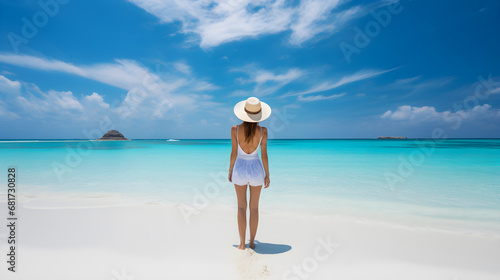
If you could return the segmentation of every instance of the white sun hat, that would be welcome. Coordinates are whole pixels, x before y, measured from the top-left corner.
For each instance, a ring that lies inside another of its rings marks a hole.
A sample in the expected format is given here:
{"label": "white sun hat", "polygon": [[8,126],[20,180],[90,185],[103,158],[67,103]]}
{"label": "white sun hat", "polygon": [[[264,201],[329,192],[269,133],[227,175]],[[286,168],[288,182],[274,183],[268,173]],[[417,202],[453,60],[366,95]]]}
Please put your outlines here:
{"label": "white sun hat", "polygon": [[258,98],[254,97],[250,97],[247,99],[239,102],[235,105],[234,110],[235,115],[241,120],[248,122],[259,122],[264,120],[268,118],[271,114],[271,108],[266,102],[261,102]]}

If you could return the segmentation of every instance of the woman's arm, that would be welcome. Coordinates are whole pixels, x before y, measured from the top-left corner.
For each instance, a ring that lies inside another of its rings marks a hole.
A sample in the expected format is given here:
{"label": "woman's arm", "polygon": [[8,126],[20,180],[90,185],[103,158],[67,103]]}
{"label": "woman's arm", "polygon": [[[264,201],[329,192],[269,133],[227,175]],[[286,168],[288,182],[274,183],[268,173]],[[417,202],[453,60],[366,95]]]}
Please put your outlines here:
{"label": "woman's arm", "polygon": [[230,158],[230,163],[228,179],[231,183],[232,181],[232,173],[235,161],[236,161],[237,155],[237,151],[236,132],[237,134],[236,126],[233,126],[231,129],[231,136],[232,148]]}
{"label": "woman's arm", "polygon": [[265,188],[268,188],[270,184],[270,180],[269,167],[268,161],[267,146],[268,132],[267,128],[263,127],[263,138],[261,144],[261,153],[262,161],[266,175],[265,178]]}

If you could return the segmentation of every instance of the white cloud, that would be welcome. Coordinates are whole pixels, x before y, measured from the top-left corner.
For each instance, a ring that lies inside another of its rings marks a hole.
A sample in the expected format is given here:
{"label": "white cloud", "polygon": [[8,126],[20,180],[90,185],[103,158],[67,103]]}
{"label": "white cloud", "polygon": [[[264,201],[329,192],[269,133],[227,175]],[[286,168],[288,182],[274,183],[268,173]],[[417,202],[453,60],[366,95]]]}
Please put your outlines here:
{"label": "white cloud", "polygon": [[345,76],[341,78],[335,82],[327,81],[323,82],[318,85],[314,86],[307,90],[299,92],[290,92],[286,94],[282,95],[282,97],[297,96],[301,96],[309,94],[314,93],[322,92],[334,89],[342,86],[348,84],[352,83],[377,76],[394,70],[400,67],[397,67],[392,69],[379,71],[377,70],[363,70],[350,75]]}
{"label": "white cloud", "polygon": [[300,44],[312,38],[320,33],[332,33],[347,21],[364,12],[360,7],[352,7],[342,10],[338,10],[338,6],[345,1],[331,0],[303,0],[296,6],[285,0],[204,0],[194,1],[172,0],[128,0],[157,17],[164,23],[169,23],[177,21],[182,23],[182,33],[196,36],[193,40],[203,48],[212,47],[228,42],[291,30],[291,36],[289,40],[290,44]]}
{"label": "white cloud", "polygon": [[388,85],[381,87],[380,90],[399,90],[407,93],[403,97],[405,98],[417,92],[421,92],[427,90],[434,90],[438,89],[447,85],[456,78],[452,76],[440,78],[425,80],[422,81],[422,77],[419,76],[412,77],[403,79],[399,79]]}
{"label": "white cloud", "polygon": [[209,91],[213,90],[220,89],[220,87],[214,85],[208,82],[204,81],[196,80],[191,81],[191,86],[194,91]]}
{"label": "white cloud", "polygon": [[73,96],[72,92],[68,91],[65,91],[61,92],[50,90],[47,96],[47,100],[48,102],[60,107],[60,108],[68,110],[72,110],[83,111],[83,108],[79,101]]}
{"label": "white cloud", "polygon": [[500,110],[496,109],[492,109],[491,105],[487,104],[482,105],[478,105],[470,109],[465,109],[454,112],[446,111],[439,112],[432,106],[426,106],[418,107],[407,105],[399,106],[395,111],[389,110],[382,114],[380,118],[402,121],[408,121],[417,123],[429,121],[441,121],[452,120],[453,118],[468,119],[495,118],[500,116]]}
{"label": "white cloud", "polygon": [[478,105],[469,110],[461,110],[456,112],[456,114],[461,116],[462,118],[467,119],[487,118],[489,117],[498,116],[498,113],[500,113],[500,110],[494,109],[492,109],[491,105],[487,104],[483,104],[485,105]]}
{"label": "white cloud", "polygon": [[230,95],[234,96],[243,96],[247,95],[262,96],[273,94],[278,90],[288,84],[302,77],[308,73],[298,68],[293,68],[278,73],[263,69],[258,68],[254,65],[248,65],[247,67],[231,69],[235,72],[244,72],[250,77],[247,79],[240,78],[236,80],[243,84],[255,84],[253,91],[237,90]]}
{"label": "white cloud", "polygon": [[92,95],[85,96],[85,98],[87,101],[96,103],[98,105],[103,108],[109,108],[110,106],[108,103],[104,102],[103,97],[97,93],[95,92],[93,92]]}
{"label": "white cloud", "polygon": [[[252,90],[246,90],[240,89],[232,92],[230,96],[263,96],[273,94],[288,84],[304,78],[314,72],[313,70],[304,70],[297,68],[293,68],[280,72],[261,69],[252,64],[241,68],[231,69],[235,72],[245,72],[250,78],[237,78],[236,81],[242,84],[256,84]],[[341,97],[344,94],[334,94],[329,96],[319,95],[308,98],[304,96],[311,94],[328,91],[348,84],[367,79],[398,69],[399,67],[386,70],[362,70],[352,74],[341,77],[336,81],[324,81],[314,82],[315,85],[306,90],[298,92],[289,92],[280,96],[283,97],[298,96],[299,101],[314,101]]]}
{"label": "white cloud", "polygon": [[[173,114],[167,115],[171,109],[176,111],[175,116],[185,117],[187,111],[201,110],[205,108],[217,108],[222,105],[211,101],[212,95],[188,92],[184,95],[176,94],[168,94],[166,84],[159,85],[158,89],[144,94],[134,94],[137,90],[130,90],[124,100],[115,100],[112,109],[110,103],[105,102],[103,96],[95,92],[89,95],[83,95],[79,98],[70,91],[60,91],[50,90],[46,92],[39,89],[37,85],[21,82],[22,90],[19,95],[12,95],[6,94],[0,95],[0,119],[12,119],[22,117],[29,117],[47,122],[65,119],[69,121],[94,121],[101,118],[111,118],[115,120],[124,117],[132,118],[139,121],[156,119],[171,118]],[[6,104],[9,104],[8,111]]]}
{"label": "white cloud", "polygon": [[33,56],[9,54],[0,54],[0,62],[33,69],[62,72],[75,75],[94,80],[123,89],[129,89],[135,86],[143,84],[145,79],[158,79],[158,77],[150,72],[145,68],[137,64],[134,60],[118,59],[113,63],[103,63],[99,64],[78,66],[73,64],[57,60],[42,58]]}
{"label": "white cloud", "polygon": [[176,62],[175,64],[174,62],[174,67],[180,72],[184,74],[189,75],[192,73],[191,67],[185,63],[181,62]]}
{"label": "white cloud", "polygon": [[290,41],[292,44],[299,45],[304,42],[309,40],[319,34],[325,32],[332,33],[342,24],[357,16],[360,12],[361,8],[357,6],[351,8],[332,15],[331,11],[335,9],[339,2],[338,0],[325,0],[321,1],[313,0],[302,0],[297,12],[297,20],[291,24],[291,29],[293,32],[291,36]]}
{"label": "white cloud", "polygon": [[272,81],[282,83],[288,83],[300,77],[303,73],[302,71],[296,68],[292,68],[294,69],[289,69],[286,73],[280,74],[275,74],[269,71],[264,70],[260,70],[255,73],[254,80],[259,84],[263,84],[267,82]]}
{"label": "white cloud", "polygon": [[11,112],[7,109],[7,105],[4,101],[0,100],[0,118],[15,119],[19,119],[20,117],[16,114],[12,112]]}
{"label": "white cloud", "polygon": [[[114,109],[115,113],[122,114],[122,117],[131,118],[143,117],[158,118],[163,118],[168,110],[172,109],[185,110],[198,110],[202,108],[198,102],[200,92],[218,89],[218,87],[206,81],[194,77],[190,66],[182,62],[174,63],[164,71],[159,70],[153,73],[143,66],[132,60],[117,59],[114,63],[104,63],[89,65],[76,65],[58,60],[29,56],[10,54],[0,54],[0,62],[2,62],[24,67],[48,71],[57,71],[79,76],[97,81],[120,88],[128,90],[126,97],[122,100],[116,100],[112,103],[120,103]],[[101,103],[100,107],[107,106]],[[178,72],[183,73],[180,77]]]}
{"label": "white cloud", "polygon": [[415,81],[419,80],[422,77],[420,76],[416,76],[414,77],[402,79],[399,79],[395,81],[391,84],[386,87],[398,87],[412,83]]}
{"label": "white cloud", "polygon": [[382,115],[382,118],[389,118],[395,120],[424,120],[432,118],[438,118],[440,115],[433,106],[429,106],[417,107],[413,107],[408,105],[404,105],[397,108],[397,110],[393,112],[390,110],[386,112]]}
{"label": "white cloud", "polygon": [[345,92],[343,93],[330,95],[328,96],[319,95],[303,97],[304,96],[299,96],[297,100],[300,101],[307,102],[325,100],[332,99],[336,99],[341,97],[345,95],[346,94]]}
{"label": "white cloud", "polygon": [[491,73],[488,77],[479,76],[478,81],[473,84],[469,90],[468,88],[468,90],[477,94],[482,91],[482,95],[495,94],[500,93],[500,77],[496,76],[497,77],[493,77]]}
{"label": "white cloud", "polygon": [[41,114],[46,113],[50,114],[73,113],[79,113],[83,112],[83,107],[80,102],[76,98],[70,91],[57,91],[51,90],[47,93],[45,93],[40,91],[38,96],[32,93],[26,96],[18,96],[16,99],[19,106],[23,108],[25,113],[30,114],[34,113],[37,114]]}
{"label": "white cloud", "polygon": [[20,91],[21,87],[21,83],[17,81],[13,81],[2,75],[0,75],[0,92],[3,92],[11,94],[18,94]]}

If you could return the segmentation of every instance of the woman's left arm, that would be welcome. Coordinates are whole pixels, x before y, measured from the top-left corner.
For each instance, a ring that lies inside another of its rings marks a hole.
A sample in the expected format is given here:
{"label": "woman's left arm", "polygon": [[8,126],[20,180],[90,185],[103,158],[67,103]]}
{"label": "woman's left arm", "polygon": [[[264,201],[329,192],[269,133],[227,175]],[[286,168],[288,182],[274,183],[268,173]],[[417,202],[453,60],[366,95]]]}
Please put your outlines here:
{"label": "woman's left arm", "polygon": [[236,126],[233,126],[231,129],[231,136],[232,148],[230,158],[230,164],[228,178],[229,181],[232,182],[232,173],[235,161],[236,161],[237,155],[237,151],[236,132]]}
{"label": "woman's left arm", "polygon": [[268,188],[270,184],[269,164],[268,161],[267,145],[267,141],[268,137],[267,128],[264,128],[263,133],[264,134],[262,139],[261,146],[261,156],[264,169],[265,173],[264,186],[265,184],[264,188]]}

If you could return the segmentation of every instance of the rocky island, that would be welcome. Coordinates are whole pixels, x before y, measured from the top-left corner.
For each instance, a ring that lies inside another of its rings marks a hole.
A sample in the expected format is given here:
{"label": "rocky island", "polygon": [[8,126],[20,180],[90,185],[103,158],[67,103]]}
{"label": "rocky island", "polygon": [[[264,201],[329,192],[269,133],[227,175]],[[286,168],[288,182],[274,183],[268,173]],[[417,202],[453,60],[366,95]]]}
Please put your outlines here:
{"label": "rocky island", "polygon": [[118,131],[116,130],[109,130],[99,139],[97,140],[131,140],[126,138]]}
{"label": "rocky island", "polygon": [[378,139],[407,139],[407,137],[393,136],[382,136],[380,137],[376,138]]}

